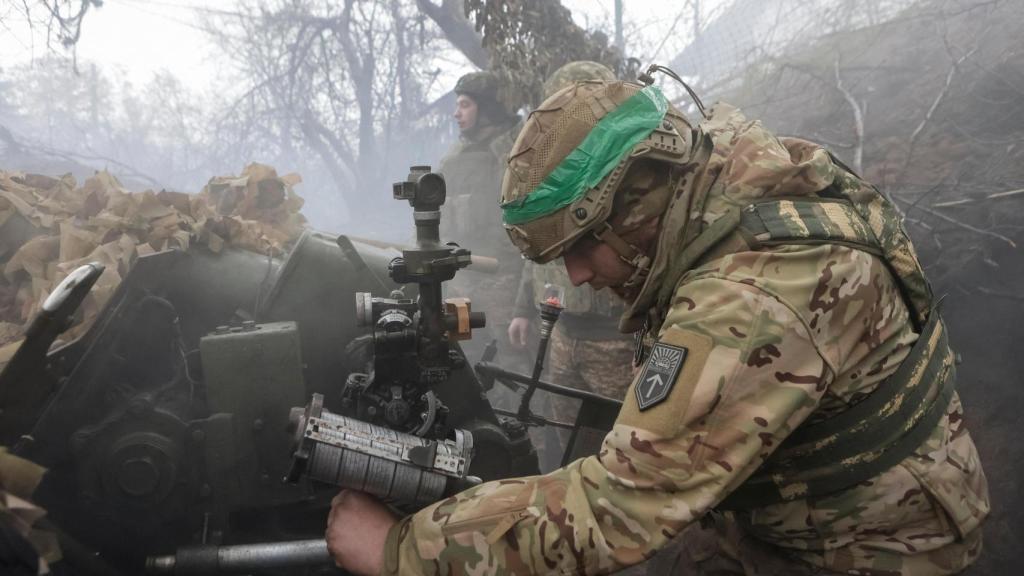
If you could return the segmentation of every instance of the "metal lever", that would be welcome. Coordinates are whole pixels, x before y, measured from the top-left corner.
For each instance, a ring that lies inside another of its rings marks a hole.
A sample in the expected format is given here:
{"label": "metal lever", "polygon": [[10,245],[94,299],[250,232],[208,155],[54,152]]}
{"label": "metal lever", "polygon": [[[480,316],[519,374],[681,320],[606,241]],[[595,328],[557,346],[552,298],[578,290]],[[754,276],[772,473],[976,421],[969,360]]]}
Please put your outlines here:
{"label": "metal lever", "polygon": [[540,332],[540,341],[531,379],[526,391],[521,398],[517,414],[520,419],[527,420],[530,416],[530,403],[535,392],[543,370],[546,354],[553,329],[563,309],[562,303],[564,299],[564,288],[549,283],[545,288],[544,297],[539,304],[541,321]]}
{"label": "metal lever", "polygon": [[36,378],[31,377],[45,362],[46,355],[57,337],[69,327],[77,310],[105,269],[103,265],[94,262],[77,268],[66,277],[43,302],[41,309],[27,328],[23,342],[0,374],[0,409],[6,421],[2,427],[4,434],[23,433],[29,428],[53,391],[49,387],[40,385]]}

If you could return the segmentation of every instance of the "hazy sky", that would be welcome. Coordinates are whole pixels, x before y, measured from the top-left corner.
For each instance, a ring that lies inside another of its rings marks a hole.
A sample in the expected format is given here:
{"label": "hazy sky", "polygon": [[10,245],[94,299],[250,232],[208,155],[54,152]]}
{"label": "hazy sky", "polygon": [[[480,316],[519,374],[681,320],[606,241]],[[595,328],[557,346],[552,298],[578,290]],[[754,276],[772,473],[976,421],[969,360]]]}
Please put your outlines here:
{"label": "hazy sky", "polygon": [[[91,10],[86,16],[77,50],[79,60],[100,63],[105,69],[121,74],[136,84],[144,84],[159,70],[167,69],[192,88],[201,92],[215,84],[220,68],[215,47],[201,30],[203,12],[197,9],[231,10],[236,4],[236,0],[104,0],[102,8]],[[681,13],[689,14],[688,8],[667,8],[665,0],[625,0],[625,16],[627,27],[640,31],[633,38],[653,53],[656,46],[663,46],[658,59],[666,63],[672,55],[671,49],[682,48],[670,29]],[[46,55],[45,36],[37,29],[34,38],[24,21],[9,13],[13,8],[0,8],[0,16],[8,10],[8,17],[3,20],[6,29],[0,27],[0,66],[7,67],[27,62]],[[610,27],[613,20],[613,0],[562,0],[582,26],[591,27],[604,24]],[[453,78],[470,68],[468,62],[464,71],[453,70]],[[0,0],[1,5],[15,0]]]}
{"label": "hazy sky", "polygon": [[[124,74],[134,83],[146,83],[156,71],[167,69],[192,86],[208,85],[218,72],[211,44],[198,26],[200,16],[195,7],[233,6],[233,1],[199,2],[195,0],[104,0],[102,8],[90,10],[83,22],[82,37],[78,45],[78,60],[100,63],[104,68]],[[45,37],[39,29],[33,37],[24,21],[11,18],[7,30],[0,30],[0,65],[19,64],[47,55]]]}

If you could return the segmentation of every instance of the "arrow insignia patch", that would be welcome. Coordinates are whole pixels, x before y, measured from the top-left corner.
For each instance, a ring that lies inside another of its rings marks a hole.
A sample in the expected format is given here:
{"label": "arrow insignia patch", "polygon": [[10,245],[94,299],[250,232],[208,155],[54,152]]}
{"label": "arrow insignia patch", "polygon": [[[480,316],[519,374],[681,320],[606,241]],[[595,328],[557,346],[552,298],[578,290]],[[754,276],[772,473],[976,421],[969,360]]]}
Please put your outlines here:
{"label": "arrow insignia patch", "polygon": [[687,348],[669,345],[659,342],[654,345],[635,387],[635,394],[640,412],[661,402],[668,396],[687,357]]}

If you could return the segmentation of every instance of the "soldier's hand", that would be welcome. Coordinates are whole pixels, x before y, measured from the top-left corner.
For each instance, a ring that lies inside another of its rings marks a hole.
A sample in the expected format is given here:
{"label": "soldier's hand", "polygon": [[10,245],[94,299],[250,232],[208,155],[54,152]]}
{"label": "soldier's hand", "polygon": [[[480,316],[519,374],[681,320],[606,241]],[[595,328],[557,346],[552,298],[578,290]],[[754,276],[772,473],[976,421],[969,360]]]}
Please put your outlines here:
{"label": "soldier's hand", "polygon": [[515,317],[511,322],[508,329],[508,336],[510,341],[515,347],[522,348],[526,346],[530,323],[530,319],[523,317]]}
{"label": "soldier's hand", "polygon": [[343,490],[333,498],[325,535],[328,549],[338,566],[358,576],[378,575],[382,572],[384,564],[384,548],[389,530],[397,521],[396,516],[386,507],[373,497],[361,492],[350,490]]}

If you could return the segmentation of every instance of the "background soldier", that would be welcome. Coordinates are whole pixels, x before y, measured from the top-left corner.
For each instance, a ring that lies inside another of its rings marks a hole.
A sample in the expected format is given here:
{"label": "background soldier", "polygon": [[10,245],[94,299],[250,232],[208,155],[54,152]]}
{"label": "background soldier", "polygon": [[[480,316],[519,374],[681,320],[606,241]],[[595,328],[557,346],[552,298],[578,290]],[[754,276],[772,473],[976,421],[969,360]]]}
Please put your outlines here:
{"label": "background soldier", "polygon": [[956,573],[971,563],[981,551],[981,524],[989,511],[987,485],[954,388],[954,358],[927,282],[894,208],[874,189],[809,141],[776,137],[729,106],[717,106],[695,127],[652,86],[584,83],[559,91],[531,115],[513,150],[503,186],[504,218],[511,238],[527,257],[542,262],[563,255],[571,281],[612,288],[629,303],[620,326],[644,330],[646,358],[599,453],[542,476],[485,483],[397,521],[371,497],[347,491],[338,496],[328,522],[328,544],[338,562],[359,572],[391,574],[605,574],[642,561],[680,535],[675,559],[655,573],[766,574],[823,574],[927,575]]}
{"label": "background soldier", "polygon": [[459,275],[449,286],[452,295],[466,296],[472,299],[473,309],[487,312],[488,328],[464,346],[471,360],[477,361],[484,345],[492,339],[498,339],[503,352],[511,353],[504,339],[512,314],[511,304],[522,264],[519,254],[508,242],[503,228],[496,198],[514,134],[510,133],[517,123],[518,117],[506,109],[498,100],[498,81],[490,72],[473,72],[460,77],[454,90],[457,95],[454,117],[460,129],[460,141],[441,159],[440,170],[447,183],[447,200],[444,206],[442,238],[470,249],[476,255],[487,256],[498,259],[499,271],[494,275],[472,274]]}

